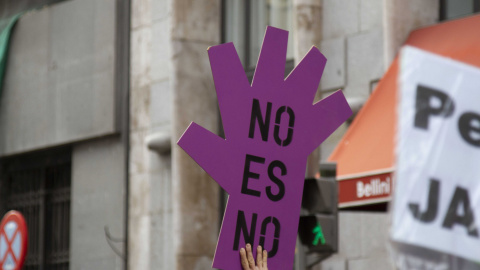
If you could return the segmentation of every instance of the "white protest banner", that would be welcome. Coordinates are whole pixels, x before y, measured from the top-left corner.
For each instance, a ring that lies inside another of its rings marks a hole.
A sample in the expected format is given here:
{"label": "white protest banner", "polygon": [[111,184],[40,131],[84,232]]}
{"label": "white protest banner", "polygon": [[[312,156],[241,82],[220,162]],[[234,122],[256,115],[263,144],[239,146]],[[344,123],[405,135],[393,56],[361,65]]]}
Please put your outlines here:
{"label": "white protest banner", "polygon": [[[391,233],[392,240],[399,243],[415,246],[457,257],[470,262],[480,262],[480,98],[480,69],[411,47],[407,47],[402,51],[399,84],[398,128],[397,133],[396,168],[393,213]],[[461,269],[456,267],[446,266],[450,269]]]}

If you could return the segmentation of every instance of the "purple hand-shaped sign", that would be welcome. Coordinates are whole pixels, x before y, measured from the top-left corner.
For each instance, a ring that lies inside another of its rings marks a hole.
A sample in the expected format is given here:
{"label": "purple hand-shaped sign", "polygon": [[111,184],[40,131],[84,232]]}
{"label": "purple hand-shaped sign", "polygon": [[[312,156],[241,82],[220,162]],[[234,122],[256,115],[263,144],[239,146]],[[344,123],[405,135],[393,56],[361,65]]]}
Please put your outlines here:
{"label": "purple hand-shaped sign", "polygon": [[208,49],[226,139],[221,138],[196,124],[192,123],[177,143],[230,195],[226,209],[213,264],[215,268],[231,270],[240,270],[239,249],[249,242],[254,247],[261,245],[269,252],[269,268],[277,270],[292,269],[307,159],[308,155],[351,115],[351,111],[341,91],[336,92],[316,104],[312,105],[323,70],[327,60],[314,46],[286,79],[284,77],[288,32],[268,26],[252,85],[250,85],[233,44],[229,43],[212,47]]}

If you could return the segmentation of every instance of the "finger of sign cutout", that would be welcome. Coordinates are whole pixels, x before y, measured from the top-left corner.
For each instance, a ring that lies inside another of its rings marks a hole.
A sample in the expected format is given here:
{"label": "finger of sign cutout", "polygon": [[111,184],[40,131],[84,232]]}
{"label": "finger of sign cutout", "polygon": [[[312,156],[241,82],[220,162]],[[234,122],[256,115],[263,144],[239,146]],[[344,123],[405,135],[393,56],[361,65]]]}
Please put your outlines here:
{"label": "finger of sign cutout", "polygon": [[317,48],[313,46],[301,61],[295,68],[287,78],[286,83],[289,89],[297,89],[308,92],[310,93],[306,94],[298,94],[298,97],[302,97],[301,102],[305,102],[309,105],[313,104],[314,99],[318,88],[319,83],[323,73],[327,60],[323,54]]}
{"label": "finger of sign cutout", "polygon": [[341,90],[339,90],[322,100],[316,103],[313,107],[312,111],[313,119],[323,119],[320,123],[311,126],[311,130],[312,134],[316,134],[312,138],[311,142],[309,142],[309,147],[311,151],[317,147],[328,137],[344,122],[352,115],[352,111],[347,102]]}
{"label": "finger of sign cutout", "polygon": [[234,43],[229,43],[210,47],[208,50],[209,57],[219,105],[224,130],[226,139],[230,138],[235,121],[232,121],[233,116],[238,112],[236,110],[232,110],[231,106],[235,106],[240,95],[244,94],[244,91],[250,88],[248,80],[243,67],[233,44]]}
{"label": "finger of sign cutout", "polygon": [[284,78],[288,36],[288,31],[268,26],[267,28],[260,55],[255,72],[252,85],[254,86],[261,85],[261,86],[268,85],[277,85],[284,82]]}
{"label": "finger of sign cutout", "polygon": [[231,194],[232,189],[230,180],[231,176],[230,164],[227,162],[230,151],[229,151],[227,142],[223,139],[204,128],[193,122],[192,122],[180,139],[177,144],[186,152],[228,193]]}

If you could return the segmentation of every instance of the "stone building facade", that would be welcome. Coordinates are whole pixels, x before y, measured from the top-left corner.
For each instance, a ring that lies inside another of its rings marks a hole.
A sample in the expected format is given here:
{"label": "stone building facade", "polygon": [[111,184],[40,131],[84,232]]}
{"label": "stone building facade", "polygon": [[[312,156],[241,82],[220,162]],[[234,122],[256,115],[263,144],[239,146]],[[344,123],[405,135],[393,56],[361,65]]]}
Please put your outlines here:
{"label": "stone building facade", "polygon": [[[62,211],[55,214],[68,219],[61,224],[69,237],[60,262],[48,261],[51,233],[32,231],[39,239],[40,251],[29,257],[31,266],[57,264],[67,269],[210,269],[220,225],[225,195],[202,169],[175,144],[192,120],[216,134],[223,133],[207,53],[207,47],[233,40],[246,66],[247,75],[251,76],[266,24],[288,29],[290,33],[287,73],[312,45],[318,46],[328,60],[318,93],[318,99],[341,88],[355,113],[368,98],[411,30],[468,13],[450,0],[198,0],[70,0],[52,4],[23,14],[12,31],[8,61],[0,98],[0,206],[3,212],[13,207],[38,213],[31,220],[42,220],[49,217],[49,196],[32,204],[11,204],[15,183],[30,183],[42,178],[45,183],[34,194],[70,194]],[[330,270],[392,269],[387,249],[389,220],[386,212],[341,211],[339,215],[340,244],[338,253],[313,268]],[[319,161],[327,158],[348,127],[346,122],[309,159],[308,175],[315,175]],[[68,189],[48,189],[51,174],[45,172],[59,171],[60,166],[66,170]],[[472,13],[480,8],[472,2]],[[22,190],[25,201],[30,191]],[[39,175],[24,174],[33,170]],[[39,228],[52,226],[35,224]]]}

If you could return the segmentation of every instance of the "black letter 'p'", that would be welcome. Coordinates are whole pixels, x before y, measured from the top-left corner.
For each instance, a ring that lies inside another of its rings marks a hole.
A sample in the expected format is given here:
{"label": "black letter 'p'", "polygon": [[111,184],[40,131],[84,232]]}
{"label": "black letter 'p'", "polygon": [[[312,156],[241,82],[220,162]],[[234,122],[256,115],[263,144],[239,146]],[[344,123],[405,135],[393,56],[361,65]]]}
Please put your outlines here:
{"label": "black letter 'p'", "polygon": [[[424,129],[428,129],[429,117],[432,115],[441,116],[445,118],[451,116],[454,110],[454,102],[444,93],[435,89],[420,85],[417,87],[416,102],[416,108],[414,126],[418,128]],[[432,101],[436,99],[440,101],[440,104],[437,106],[432,106]]]}

